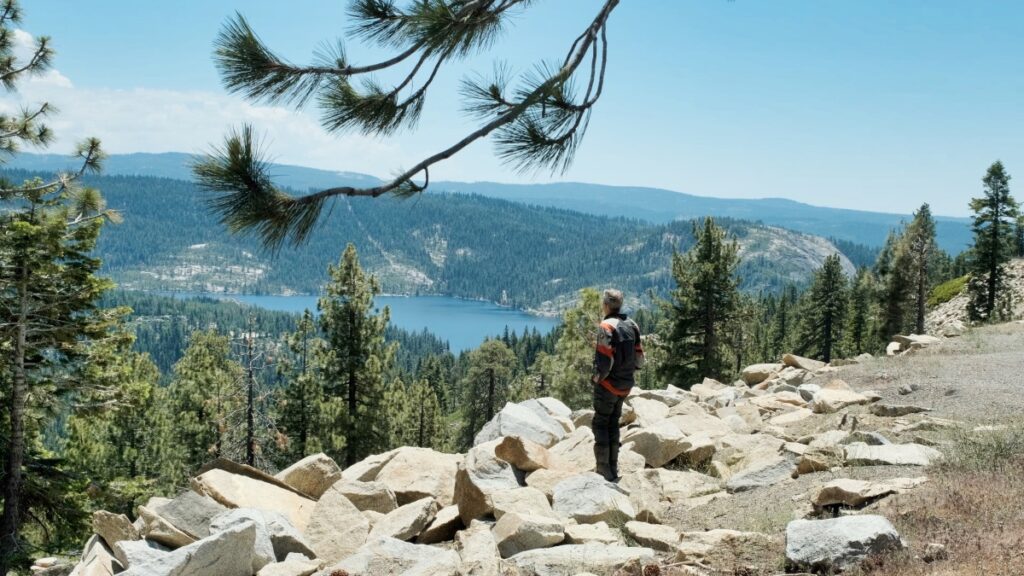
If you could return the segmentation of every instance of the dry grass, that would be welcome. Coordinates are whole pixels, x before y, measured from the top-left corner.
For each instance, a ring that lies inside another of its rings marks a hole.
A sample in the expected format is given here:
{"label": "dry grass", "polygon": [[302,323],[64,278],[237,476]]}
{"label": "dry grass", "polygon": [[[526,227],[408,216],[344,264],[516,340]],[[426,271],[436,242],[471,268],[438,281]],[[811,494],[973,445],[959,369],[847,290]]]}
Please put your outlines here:
{"label": "dry grass", "polygon": [[[930,482],[912,493],[888,500],[879,509],[892,520],[903,537],[910,542],[910,549],[901,553],[871,560],[861,572],[866,576],[1018,576],[1024,573],[1024,427],[961,436],[945,463],[932,469]],[[930,542],[946,546],[948,559],[927,563],[919,557]]]}

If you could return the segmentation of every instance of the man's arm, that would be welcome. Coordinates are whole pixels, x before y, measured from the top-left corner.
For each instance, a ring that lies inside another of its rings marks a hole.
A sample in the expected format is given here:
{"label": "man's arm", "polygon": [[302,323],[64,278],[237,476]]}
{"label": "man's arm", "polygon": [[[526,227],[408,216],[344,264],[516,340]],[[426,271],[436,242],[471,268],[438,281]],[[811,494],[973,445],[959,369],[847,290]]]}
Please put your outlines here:
{"label": "man's arm", "polygon": [[633,321],[633,326],[635,334],[635,365],[636,369],[643,369],[646,363],[646,360],[642,343],[641,333],[638,325]]}
{"label": "man's arm", "polygon": [[598,330],[597,341],[594,363],[594,375],[592,379],[593,383],[599,383],[605,380],[611,371],[614,363],[613,331],[609,325],[602,323]]}

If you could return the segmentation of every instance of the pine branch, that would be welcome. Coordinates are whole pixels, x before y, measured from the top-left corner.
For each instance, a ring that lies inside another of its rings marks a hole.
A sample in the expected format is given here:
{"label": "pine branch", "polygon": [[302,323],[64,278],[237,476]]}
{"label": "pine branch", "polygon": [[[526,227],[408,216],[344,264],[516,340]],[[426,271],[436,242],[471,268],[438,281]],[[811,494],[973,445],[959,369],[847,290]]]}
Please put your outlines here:
{"label": "pine branch", "polygon": [[[410,196],[427,188],[411,180],[422,172],[429,181],[429,168],[500,129],[499,147],[502,157],[522,168],[535,165],[564,169],[580,143],[591,108],[601,95],[607,58],[605,26],[619,0],[606,0],[600,12],[572,44],[561,67],[539,75],[511,100],[502,99],[490,107],[494,117],[454,144],[426,158],[382,185],[366,188],[347,186],[330,188],[295,198],[275,188],[267,172],[268,162],[255,143],[250,125],[232,132],[223,144],[192,167],[200,185],[216,194],[210,204],[232,232],[254,233],[271,250],[277,250],[287,241],[295,245],[307,240],[327,200],[337,196]],[[367,97],[356,94],[346,79],[353,74],[346,68],[291,68],[262,45],[241,16],[222,33],[218,55],[229,90],[244,92],[252,98],[308,98],[328,75],[335,76],[325,104],[336,106],[336,119],[327,114],[324,122],[335,129],[361,123],[365,132],[389,132],[418,115],[425,86],[400,104],[372,82]],[[416,34],[412,46],[438,55],[427,85],[447,59],[487,44],[498,30],[499,16],[514,6],[526,4],[526,0],[458,0],[417,3],[415,13],[398,12],[388,0],[369,0],[356,3],[366,16],[379,19],[379,30],[415,25]],[[570,99],[572,77],[589,54],[591,62],[586,93],[578,103]],[[400,27],[395,19],[405,19]]]}

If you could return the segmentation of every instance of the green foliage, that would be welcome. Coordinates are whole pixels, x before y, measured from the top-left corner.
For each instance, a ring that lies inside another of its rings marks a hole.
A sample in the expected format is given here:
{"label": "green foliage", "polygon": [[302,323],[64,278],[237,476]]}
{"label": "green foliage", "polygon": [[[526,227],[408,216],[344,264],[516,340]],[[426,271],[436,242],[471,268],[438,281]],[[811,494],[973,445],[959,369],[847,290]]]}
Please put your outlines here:
{"label": "green foliage", "polygon": [[849,302],[848,281],[842,269],[838,254],[827,258],[823,266],[816,275],[809,291],[806,295],[805,307],[802,313],[804,320],[802,327],[800,353],[829,363],[841,348]]}
{"label": "green foliage", "polygon": [[902,240],[906,254],[913,312],[914,333],[923,334],[925,330],[925,318],[927,299],[933,280],[932,268],[934,263],[934,256],[937,251],[935,236],[935,222],[931,215],[929,204],[925,203],[914,215],[912,222],[908,225]]}
{"label": "green foliage", "polygon": [[580,292],[579,303],[565,312],[563,316],[563,328],[555,347],[555,354],[544,358],[535,369],[549,378],[552,395],[561,400],[573,409],[579,409],[589,405],[592,400],[592,387],[591,380],[594,370],[593,366],[596,341],[596,330],[601,321],[601,295],[596,289],[585,289]]}
{"label": "green foliage", "polygon": [[499,411],[509,398],[517,361],[512,351],[502,340],[488,340],[477,349],[468,354],[466,370],[460,383],[462,424],[460,436],[460,448],[472,446],[473,438],[483,425],[487,422]]}
{"label": "green foliage", "polygon": [[730,362],[723,344],[724,331],[736,317],[739,305],[738,283],[736,269],[739,261],[737,241],[728,239],[726,231],[708,217],[701,226],[693,223],[693,234],[697,239],[694,247],[685,254],[674,253],[672,261],[672,273],[677,285],[668,301],[663,304],[665,320],[660,331],[667,358],[661,366],[661,375],[672,384],[687,388],[705,377],[724,379],[731,373]]}
{"label": "green foliage", "polygon": [[239,388],[243,368],[233,360],[230,339],[212,330],[192,333],[189,346],[181,360],[175,364],[172,379],[168,389],[169,415],[173,415],[174,423],[172,435],[177,452],[165,462],[173,471],[174,481],[183,483],[193,471],[209,460],[228,455],[237,431],[231,425],[231,415],[241,409],[243,401]]}
{"label": "green foliage", "polygon": [[876,289],[875,280],[870,270],[861,267],[856,276],[850,290],[848,327],[845,335],[847,339],[844,348],[852,355],[858,355],[875,350],[877,341],[874,336],[875,309],[873,295]]}
{"label": "green foliage", "polygon": [[383,409],[385,390],[385,375],[392,365],[394,348],[385,343],[384,335],[389,319],[388,308],[377,313],[373,306],[373,297],[380,293],[376,277],[366,275],[360,265],[355,247],[349,244],[338,265],[329,267],[330,282],[326,285],[324,295],[319,302],[320,316],[319,320],[325,343],[322,365],[325,385],[324,389],[329,437],[323,440],[325,452],[348,466],[367,456],[383,451],[388,444],[388,416]]}
{"label": "green foliage", "polygon": [[934,287],[929,295],[928,302],[928,307],[936,307],[949,301],[961,294],[967,286],[969,278],[968,274],[947,281]]}
{"label": "green foliage", "polygon": [[286,383],[278,408],[280,430],[286,440],[286,445],[282,455],[282,464],[292,463],[306,456],[323,451],[319,441],[320,418],[323,410],[324,386],[319,360],[324,357],[324,342],[318,336],[316,323],[311,312],[306,310],[293,333],[289,334],[286,339],[289,355],[284,355],[277,368],[278,373]]}
{"label": "green foliage", "polygon": [[1019,206],[1010,193],[1009,183],[1010,177],[1002,163],[997,161],[990,166],[983,180],[984,192],[982,197],[972,199],[970,206],[974,214],[973,225],[974,237],[973,256],[970,264],[971,276],[968,285],[970,300],[968,307],[970,318],[974,321],[991,321],[1011,318],[1013,302],[1005,287],[1006,274],[1005,265],[1017,250],[1014,244],[1015,227],[1020,215]]}

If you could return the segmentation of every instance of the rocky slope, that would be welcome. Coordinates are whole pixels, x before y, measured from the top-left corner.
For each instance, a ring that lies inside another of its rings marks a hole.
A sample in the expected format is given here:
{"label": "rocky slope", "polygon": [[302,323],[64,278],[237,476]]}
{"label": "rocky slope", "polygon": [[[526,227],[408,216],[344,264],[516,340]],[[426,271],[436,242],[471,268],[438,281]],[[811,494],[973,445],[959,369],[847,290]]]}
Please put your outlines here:
{"label": "rocky slope", "polygon": [[[967,308],[969,299],[965,291],[937,307],[927,314],[926,326],[929,333],[951,335],[961,334],[969,323]],[[1024,259],[1018,259],[1011,262],[1007,267],[1007,276],[1008,286],[1014,305],[1014,313],[1015,319],[1024,318]]]}
{"label": "rocky slope", "polygon": [[[593,473],[591,410],[573,412],[554,398],[540,398],[506,406],[481,430],[467,454],[443,454],[424,448],[404,447],[368,458],[344,470],[323,454],[310,456],[274,476],[228,461],[214,461],[199,471],[188,490],[171,498],[155,498],[138,509],[136,519],[97,511],[92,536],[73,575],[309,576],[448,575],[556,576],[594,574],[601,576],[748,574],[841,570],[858,565],[867,555],[908,546],[875,505],[891,495],[912,491],[926,481],[922,468],[942,458],[932,434],[960,424],[926,414],[929,410],[849,387],[843,373],[880,362],[897,363],[906,360],[858,358],[839,368],[787,354],[780,363],[749,366],[734,385],[708,379],[690,389],[634,390],[624,408],[620,482],[612,484]],[[39,571],[46,574],[68,574],[66,566]],[[769,509],[777,518],[757,521]],[[928,346],[914,346],[910,358]]]}

